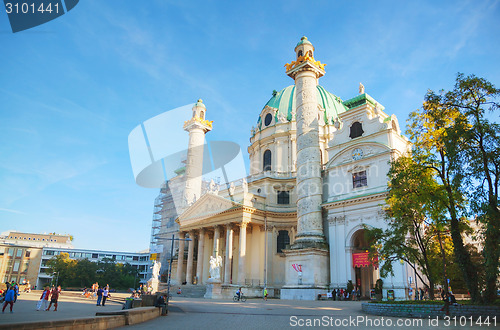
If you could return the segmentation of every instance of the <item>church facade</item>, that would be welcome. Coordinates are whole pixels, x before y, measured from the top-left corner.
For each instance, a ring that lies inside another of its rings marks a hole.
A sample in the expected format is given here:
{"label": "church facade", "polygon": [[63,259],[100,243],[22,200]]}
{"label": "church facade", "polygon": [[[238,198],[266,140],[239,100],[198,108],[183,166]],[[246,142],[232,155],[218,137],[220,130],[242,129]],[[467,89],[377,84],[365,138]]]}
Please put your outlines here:
{"label": "church facade", "polygon": [[[237,287],[244,287],[245,294],[261,296],[263,288],[267,287],[269,294],[284,299],[316,299],[317,295],[338,288],[346,288],[349,281],[360,290],[363,297],[369,297],[379,275],[376,261],[367,257],[367,246],[364,231],[366,227],[387,227],[383,209],[387,192],[387,174],[391,161],[409,150],[409,142],[402,134],[397,118],[384,113],[385,108],[363,90],[361,83],[359,95],[344,101],[321,86],[318,79],[325,74],[324,64],[314,58],[314,46],[304,36],[295,47],[295,60],[286,65],[286,74],[294,80],[294,84],[275,92],[259,114],[256,126],[252,128],[248,151],[250,159],[250,175],[230,184],[229,189],[219,191],[214,183],[202,188],[202,167],[204,135],[212,129],[212,123],[206,120],[210,113],[200,99],[193,108],[193,115],[183,126],[190,136],[185,170],[182,174],[185,185],[183,206],[175,220],[179,228],[178,237],[189,241],[179,240],[177,259],[173,262],[172,281],[180,285],[205,285],[214,281],[210,258],[220,260],[220,296],[231,297]],[[409,274],[407,265],[398,263],[394,268],[394,275],[384,279],[384,298],[388,290],[394,290],[395,298],[406,298]]]}

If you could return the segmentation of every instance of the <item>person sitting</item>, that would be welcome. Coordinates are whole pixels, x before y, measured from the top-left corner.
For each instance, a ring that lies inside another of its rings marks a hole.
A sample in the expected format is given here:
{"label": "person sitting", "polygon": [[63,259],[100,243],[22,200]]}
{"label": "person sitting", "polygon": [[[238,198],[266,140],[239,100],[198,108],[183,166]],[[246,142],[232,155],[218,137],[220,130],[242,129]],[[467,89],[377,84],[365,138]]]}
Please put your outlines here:
{"label": "person sitting", "polygon": [[449,292],[449,300],[450,304],[457,306],[458,304],[455,297],[452,292]]}
{"label": "person sitting", "polygon": [[166,295],[160,295],[157,299],[156,303],[155,304],[156,307],[162,307],[166,305]]}
{"label": "person sitting", "polygon": [[242,289],[241,287],[239,288],[238,289],[236,292],[237,297],[238,295],[238,300],[242,299],[241,298],[242,293]]}

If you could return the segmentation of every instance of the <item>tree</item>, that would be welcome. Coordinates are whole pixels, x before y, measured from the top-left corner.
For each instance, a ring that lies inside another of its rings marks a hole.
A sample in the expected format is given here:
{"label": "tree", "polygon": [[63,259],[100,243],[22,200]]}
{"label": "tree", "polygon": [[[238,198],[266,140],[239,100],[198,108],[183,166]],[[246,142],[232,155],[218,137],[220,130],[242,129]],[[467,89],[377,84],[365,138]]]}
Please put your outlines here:
{"label": "tree", "polygon": [[47,264],[50,273],[57,273],[57,278],[58,284],[64,287],[65,286],[69,285],[71,281],[75,278],[76,273],[75,272],[76,260],[69,259],[69,253],[62,253],[48,260]]}
{"label": "tree", "polygon": [[389,225],[386,230],[375,228],[365,228],[368,241],[372,241],[371,253],[378,253],[381,264],[381,276],[386,277],[389,273],[393,274],[393,262],[401,260],[406,262],[415,270],[420,269],[425,277],[416,272],[420,280],[429,290],[430,298],[434,300],[434,284],[436,280],[437,273],[431,269],[430,259],[432,251],[430,247],[430,243],[435,233],[433,223],[439,221],[444,207],[442,200],[443,190],[434,179],[432,171],[416,162],[411,156],[402,156],[390,164],[391,168],[388,174],[389,178],[389,193],[386,200],[387,204],[385,211]]}
{"label": "tree", "polygon": [[470,207],[472,212],[476,214],[479,220],[485,224],[483,253],[485,264],[485,275],[486,285],[484,298],[486,303],[492,303],[496,298],[497,293],[496,286],[499,269],[500,247],[500,219],[499,196],[500,166],[500,126],[487,119],[488,113],[498,112],[500,105],[495,100],[500,96],[500,90],[483,78],[472,75],[465,77],[462,73],[458,75],[454,89],[437,99],[443,106],[458,111],[461,115],[449,135],[456,140],[460,139],[464,143],[452,144],[450,150],[469,178],[467,187],[471,203]]}
{"label": "tree", "polygon": [[450,134],[453,130],[457,121],[462,122],[462,117],[457,108],[445,106],[442,101],[442,96],[430,91],[426,94],[424,103],[421,111],[415,111],[410,114],[410,124],[408,132],[413,143],[413,153],[421,165],[430,170],[442,187],[444,194],[443,202],[446,209],[447,222],[449,226],[454,248],[454,256],[461,270],[472,300],[476,302],[480,300],[477,265],[473,263],[471,257],[464,244],[462,236],[461,222],[466,216],[465,197],[465,174],[457,159],[459,155],[454,150],[454,146],[463,142],[462,140],[456,140],[456,136]]}

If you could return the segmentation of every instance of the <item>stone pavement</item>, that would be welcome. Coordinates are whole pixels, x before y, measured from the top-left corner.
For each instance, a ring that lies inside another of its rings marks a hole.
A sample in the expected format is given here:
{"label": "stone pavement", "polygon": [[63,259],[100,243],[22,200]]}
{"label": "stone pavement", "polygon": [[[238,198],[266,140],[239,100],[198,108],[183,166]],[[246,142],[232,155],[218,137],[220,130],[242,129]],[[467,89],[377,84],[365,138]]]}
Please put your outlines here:
{"label": "stone pavement", "polygon": [[[51,307],[51,311],[36,311],[36,306],[43,291],[33,291],[30,293],[21,293],[13,309],[14,313],[9,313],[9,307],[6,307],[4,315],[0,313],[0,324],[13,323],[21,323],[35,321],[71,319],[92,316],[98,311],[113,311],[122,309],[122,304],[116,303],[111,301],[107,301],[105,306],[96,306],[96,300],[89,299],[72,292],[67,293],[63,291],[60,296],[58,304],[58,312],[53,312],[54,306]],[[114,294],[118,296],[123,294]]]}
{"label": "stone pavement", "polygon": [[[154,328],[159,329],[167,328],[172,329],[257,329],[261,330],[268,329],[320,328],[361,329],[433,329],[444,328],[448,329],[463,328],[458,325],[445,326],[444,322],[440,320],[437,325],[429,324],[429,319],[414,319],[376,316],[364,314],[361,309],[361,303],[350,301],[307,301],[271,300],[249,299],[246,303],[223,300],[210,300],[195,298],[174,297],[171,301],[171,305],[169,315],[136,325],[121,328],[125,330]],[[489,329],[483,326],[476,328]],[[490,325],[491,330],[496,328]]]}

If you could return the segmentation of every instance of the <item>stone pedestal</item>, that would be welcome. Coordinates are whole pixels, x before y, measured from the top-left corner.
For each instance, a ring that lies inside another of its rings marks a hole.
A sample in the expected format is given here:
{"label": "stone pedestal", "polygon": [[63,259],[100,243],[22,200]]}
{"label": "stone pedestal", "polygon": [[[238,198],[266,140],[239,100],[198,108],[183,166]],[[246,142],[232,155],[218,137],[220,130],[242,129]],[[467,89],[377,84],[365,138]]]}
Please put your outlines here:
{"label": "stone pedestal", "polygon": [[221,299],[223,298],[222,291],[222,285],[220,279],[219,280],[215,280],[209,279],[207,282],[206,288],[206,292],[204,296],[204,298],[209,299]]}
{"label": "stone pedestal", "polygon": [[[328,272],[329,266],[329,255],[328,250],[312,248],[306,248],[297,250],[285,250],[286,260],[285,272],[286,276],[285,285],[281,290],[281,299],[316,300],[318,294],[327,292],[329,280]],[[302,271],[301,275],[293,268],[293,264],[301,265]]]}
{"label": "stone pedestal", "polygon": [[159,283],[160,283],[158,279],[156,278],[152,278],[148,280],[147,284],[152,287],[152,294],[154,294],[159,291]]}

